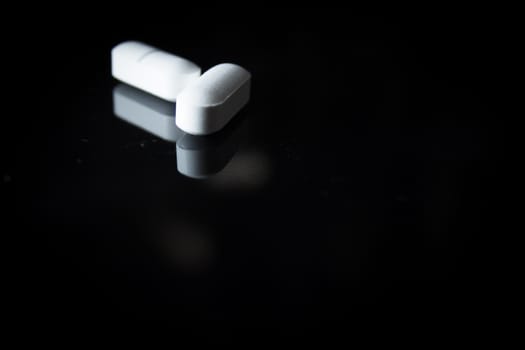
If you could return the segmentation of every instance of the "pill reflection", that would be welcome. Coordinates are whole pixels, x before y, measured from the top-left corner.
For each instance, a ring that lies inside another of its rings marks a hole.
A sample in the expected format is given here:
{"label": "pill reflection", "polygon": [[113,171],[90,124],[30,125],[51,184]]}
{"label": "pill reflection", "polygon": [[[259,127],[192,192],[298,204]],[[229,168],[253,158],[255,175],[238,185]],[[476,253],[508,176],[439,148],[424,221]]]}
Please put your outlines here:
{"label": "pill reflection", "polygon": [[207,136],[196,136],[185,133],[176,126],[175,119],[175,104],[161,99],[125,84],[119,84],[113,90],[113,104],[114,114],[121,119],[169,142],[176,142],[176,151],[177,169],[181,174],[191,178],[202,179],[213,175],[222,170],[233,156],[237,148],[242,120],[237,120],[220,132]]}
{"label": "pill reflection", "polygon": [[207,178],[222,171],[232,158],[237,151],[240,139],[241,130],[240,125],[232,125],[218,133],[207,136],[196,136],[188,134],[184,134],[176,143],[177,169],[180,173],[191,178],[202,179]]}
{"label": "pill reflection", "polygon": [[184,133],[175,125],[175,104],[166,101],[125,84],[119,84],[113,90],[113,110],[115,115],[121,119],[154,135],[167,141],[174,142]]}
{"label": "pill reflection", "polygon": [[156,136],[169,142],[175,143],[176,163],[178,172],[187,177],[197,179],[208,179],[207,183],[214,190],[247,190],[261,188],[270,178],[271,168],[269,160],[265,154],[256,150],[244,151],[237,153],[244,127],[244,118],[235,118],[220,132],[206,136],[196,136],[185,133],[176,126],[175,119],[175,104],[164,100],[125,84],[118,84],[113,90],[113,106],[114,114],[119,118]]}

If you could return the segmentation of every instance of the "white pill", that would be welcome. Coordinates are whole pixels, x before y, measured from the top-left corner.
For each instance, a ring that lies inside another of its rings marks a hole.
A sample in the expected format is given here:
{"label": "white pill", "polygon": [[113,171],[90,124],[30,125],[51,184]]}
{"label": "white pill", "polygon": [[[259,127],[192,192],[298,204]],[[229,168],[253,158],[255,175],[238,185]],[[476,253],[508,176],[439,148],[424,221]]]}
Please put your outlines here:
{"label": "white pill", "polygon": [[187,86],[180,94],[177,99],[176,112],[176,123],[179,128],[188,133],[195,135],[207,135],[218,131],[223,128],[242,107],[248,102],[250,95],[250,90],[251,74],[243,68],[237,65],[226,63],[217,65],[208,70],[199,78]]}
{"label": "white pill", "polygon": [[136,41],[126,41],[114,47],[111,52],[112,66],[112,74],[114,78],[152,94],[161,98],[174,102],[178,94],[190,83],[195,80],[200,76],[201,70],[197,65],[188,60]]}
{"label": "white pill", "polygon": [[174,114],[175,110],[174,103],[166,101],[125,84],[118,84],[113,90],[113,109],[116,116],[154,135],[171,142],[175,142],[185,133],[176,127]]}

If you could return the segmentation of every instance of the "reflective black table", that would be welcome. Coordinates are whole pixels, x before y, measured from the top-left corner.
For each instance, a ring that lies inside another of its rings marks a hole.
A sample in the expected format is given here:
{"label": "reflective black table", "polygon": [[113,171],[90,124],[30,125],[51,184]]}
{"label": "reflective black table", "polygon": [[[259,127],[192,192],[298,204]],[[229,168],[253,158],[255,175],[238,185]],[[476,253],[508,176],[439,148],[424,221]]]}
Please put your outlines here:
{"label": "reflective black table", "polygon": [[[487,165],[493,133],[480,92],[450,69],[445,75],[439,65],[442,56],[432,56],[416,34],[406,37],[389,19],[354,18],[346,24],[342,13],[332,25],[321,29],[306,20],[296,22],[278,19],[274,27],[208,27],[192,34],[185,22],[176,30],[189,30],[175,39],[166,33],[167,23],[145,28],[125,22],[104,24],[100,35],[78,27],[78,40],[50,39],[51,49],[67,48],[69,55],[49,55],[39,76],[39,95],[6,132],[7,165],[3,175],[3,190],[13,202],[7,219],[24,248],[12,262],[21,308],[31,321],[21,323],[38,333],[57,328],[75,335],[151,329],[179,332],[201,339],[220,342],[262,330],[304,338],[316,334],[349,334],[350,330],[407,328],[426,332],[443,323],[454,326],[481,319],[479,291],[487,264],[481,247],[486,244],[485,229],[490,226],[484,193],[492,170]],[[175,127],[173,105],[111,79],[109,53],[112,46],[127,39],[138,39],[195,61],[205,70],[221,62],[235,62],[253,73],[251,101],[225,129],[207,138],[188,135]]]}

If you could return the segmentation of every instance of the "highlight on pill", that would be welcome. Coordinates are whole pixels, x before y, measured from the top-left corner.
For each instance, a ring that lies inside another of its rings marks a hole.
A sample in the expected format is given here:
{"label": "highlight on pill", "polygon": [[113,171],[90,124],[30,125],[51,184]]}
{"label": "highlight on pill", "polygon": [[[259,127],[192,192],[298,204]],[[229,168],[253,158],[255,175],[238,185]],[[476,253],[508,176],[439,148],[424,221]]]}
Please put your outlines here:
{"label": "highlight on pill", "polygon": [[201,74],[201,70],[199,66],[189,60],[171,53],[166,52],[156,48],[137,41],[126,41],[114,47],[111,52],[111,71],[114,78],[144,91],[171,102],[175,102],[178,94],[190,83],[199,78]]}

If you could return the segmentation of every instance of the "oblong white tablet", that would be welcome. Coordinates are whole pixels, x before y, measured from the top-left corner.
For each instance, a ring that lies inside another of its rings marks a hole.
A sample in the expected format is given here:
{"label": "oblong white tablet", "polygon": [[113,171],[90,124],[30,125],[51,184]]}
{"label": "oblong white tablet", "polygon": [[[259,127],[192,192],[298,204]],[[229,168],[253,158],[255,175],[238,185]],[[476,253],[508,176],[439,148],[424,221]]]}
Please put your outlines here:
{"label": "oblong white tablet", "polygon": [[162,51],[154,47],[135,41],[126,41],[114,47],[111,53],[111,62],[112,74],[114,78],[166,100],[174,102],[178,94],[190,83],[195,80],[200,76],[201,70],[197,65],[190,61],[181,57]]}
{"label": "oblong white tablet", "polygon": [[176,110],[176,123],[178,127],[189,134],[198,135],[207,135],[218,131],[224,127],[232,118],[249,100],[250,92],[251,74],[243,68],[237,65],[228,63],[223,63],[215,66],[208,70],[198,79],[187,86],[180,94],[177,99]]}

